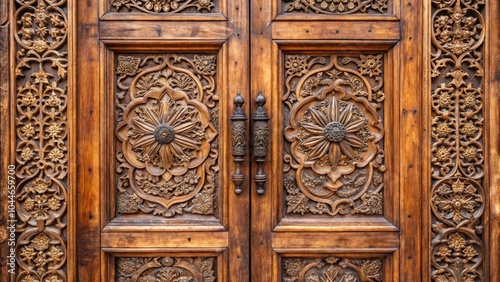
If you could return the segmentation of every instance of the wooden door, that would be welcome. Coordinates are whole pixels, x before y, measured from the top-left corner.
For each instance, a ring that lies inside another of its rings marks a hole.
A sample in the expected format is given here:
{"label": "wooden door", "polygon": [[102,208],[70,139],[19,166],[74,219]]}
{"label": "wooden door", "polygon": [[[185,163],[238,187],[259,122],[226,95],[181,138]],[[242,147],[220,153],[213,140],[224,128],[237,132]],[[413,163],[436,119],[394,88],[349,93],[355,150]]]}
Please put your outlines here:
{"label": "wooden door", "polygon": [[[78,2],[79,43],[78,86],[84,94],[79,97],[79,134],[77,143],[79,156],[79,188],[78,230],[78,281],[226,281],[230,276],[233,281],[247,281],[249,274],[249,191],[238,195],[230,190],[232,167],[230,118],[233,107],[232,99],[239,92],[248,100],[248,10],[246,1],[185,0],[181,1],[115,1]],[[243,163],[241,170],[246,176],[249,166]],[[248,102],[242,106],[248,112]]]}
{"label": "wooden door", "polygon": [[[421,116],[419,112],[420,97],[414,94],[422,78],[411,74],[421,71],[415,60],[419,56],[420,24],[416,21],[418,15],[412,1],[403,4],[398,1],[281,1],[260,0],[252,1],[251,90],[254,100],[261,91],[268,102],[265,107],[270,114],[269,131],[269,155],[264,163],[264,173],[268,175],[264,193],[260,197],[252,190],[252,281],[421,281],[420,258],[421,251],[419,190],[421,179],[418,169],[421,161],[420,148]],[[252,167],[253,174],[258,174],[256,167]]]}

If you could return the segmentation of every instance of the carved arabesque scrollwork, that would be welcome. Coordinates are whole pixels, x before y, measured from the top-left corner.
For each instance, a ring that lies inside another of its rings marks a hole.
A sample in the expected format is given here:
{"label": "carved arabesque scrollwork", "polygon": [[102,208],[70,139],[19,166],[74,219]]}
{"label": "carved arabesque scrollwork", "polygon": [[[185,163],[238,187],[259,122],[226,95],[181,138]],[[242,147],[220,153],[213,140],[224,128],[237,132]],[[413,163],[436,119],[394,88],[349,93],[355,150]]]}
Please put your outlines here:
{"label": "carved arabesque scrollwork", "polygon": [[485,193],[483,188],[484,164],[484,153],[482,100],[483,88],[482,82],[484,62],[482,56],[485,30],[483,14],[485,2],[481,0],[452,0],[450,1],[433,1],[431,73],[432,79],[432,183],[431,195],[432,227],[431,259],[432,267],[431,278],[435,281],[484,281],[483,259],[484,245],[482,241],[484,204]]}
{"label": "carved arabesque scrollwork", "polygon": [[217,0],[147,0],[143,1],[137,0],[110,0],[112,9],[115,12],[136,12],[165,14],[186,13],[210,13],[217,4]]}
{"label": "carved arabesque scrollwork", "polygon": [[370,282],[383,281],[383,259],[352,259],[332,257],[326,258],[286,258],[282,259],[282,266],[284,275],[282,281],[287,282],[299,282],[303,281],[314,282]]}
{"label": "carved arabesque scrollwork", "polygon": [[118,214],[149,213],[171,217],[177,214],[189,213],[205,215],[214,215],[216,206],[216,192],[218,188],[218,98],[215,92],[215,56],[199,55],[159,55],[157,56],[118,56],[117,61],[116,121],[115,130],[116,136],[117,180],[118,184],[117,209]]}
{"label": "carved arabesque scrollwork", "polygon": [[366,14],[371,13],[386,14],[388,10],[388,6],[392,2],[388,0],[282,0],[283,13],[296,12],[326,14]]}
{"label": "carved arabesque scrollwork", "polygon": [[18,185],[16,191],[17,233],[16,253],[18,265],[17,281],[66,281],[66,263],[67,251],[66,244],[68,176],[67,89],[68,58],[67,49],[67,1],[24,0],[15,2],[15,19],[14,32],[16,56],[15,79],[16,77],[15,116],[16,156]]}
{"label": "carved arabesque scrollwork", "polygon": [[308,213],[336,215],[341,214],[383,214],[383,174],[386,169],[384,163],[383,138],[384,131],[382,126],[383,114],[383,62],[382,55],[366,55],[362,54],[356,57],[341,57],[337,56],[321,57],[313,57],[305,55],[285,55],[286,81],[286,92],[283,97],[285,126],[284,184],[286,192],[286,212],[304,214]]}
{"label": "carved arabesque scrollwork", "polygon": [[116,262],[115,281],[120,282],[147,282],[151,281],[166,282],[186,282],[191,281],[208,282],[212,282],[216,281],[216,275],[217,265],[215,257],[117,257]]}

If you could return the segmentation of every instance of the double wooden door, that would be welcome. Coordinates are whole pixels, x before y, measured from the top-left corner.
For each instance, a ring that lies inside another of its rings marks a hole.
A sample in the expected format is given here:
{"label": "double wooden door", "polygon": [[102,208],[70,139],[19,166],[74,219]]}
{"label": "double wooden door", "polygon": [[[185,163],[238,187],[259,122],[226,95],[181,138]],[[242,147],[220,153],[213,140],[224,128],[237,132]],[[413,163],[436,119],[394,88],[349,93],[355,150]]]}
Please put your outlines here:
{"label": "double wooden door", "polygon": [[418,2],[330,0],[319,1],[281,0],[111,0],[113,1],[77,1],[77,48],[78,130],[76,142],[78,206],[76,220],[78,281],[414,281],[421,281],[421,200],[420,109],[421,60],[420,43],[422,32]]}

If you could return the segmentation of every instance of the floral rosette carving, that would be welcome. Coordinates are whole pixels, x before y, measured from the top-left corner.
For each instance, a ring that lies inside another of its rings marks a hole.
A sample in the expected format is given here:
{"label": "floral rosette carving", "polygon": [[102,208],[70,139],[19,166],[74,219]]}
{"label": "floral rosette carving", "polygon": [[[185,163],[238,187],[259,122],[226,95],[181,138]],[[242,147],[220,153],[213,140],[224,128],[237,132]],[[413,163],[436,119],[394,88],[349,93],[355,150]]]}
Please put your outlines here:
{"label": "floral rosette carving", "polygon": [[[383,100],[381,72],[381,55],[373,56],[362,55],[358,58],[348,57],[341,58],[342,63],[355,69],[338,66],[340,57],[331,56],[329,66],[318,68],[328,60],[323,57],[311,58],[307,56],[290,55],[286,57],[287,79],[287,93],[284,97],[285,107],[285,120],[288,125],[284,133],[289,145],[285,151],[285,173],[291,169],[295,170],[295,175],[288,173],[285,179],[285,187],[287,191],[288,212],[305,214],[306,212],[334,214],[346,214],[351,206],[351,213],[382,214],[381,204],[382,174],[385,170],[383,163],[383,152],[380,145],[384,132],[378,110]],[[317,202],[316,206],[311,206],[310,200]]]}
{"label": "floral rosette carving", "polygon": [[[118,185],[118,213],[126,214],[141,212],[157,214],[169,217],[186,212],[202,214],[213,214],[218,169],[217,162],[218,149],[217,140],[218,115],[213,115],[217,108],[213,76],[215,72],[215,56],[193,56],[192,60],[182,56],[173,55],[161,57],[147,57],[142,60],[136,57],[119,56],[117,69],[118,81],[118,88],[125,90],[117,95],[119,102],[119,121],[116,125],[115,131],[118,140],[117,147],[117,159],[121,164],[116,171],[121,175]],[[130,86],[123,85],[122,81],[130,81]]]}
{"label": "floral rosette carving", "polygon": [[387,0],[366,0],[362,1],[356,0],[282,0],[283,11],[287,13],[295,12],[326,14],[378,14],[386,14],[388,11],[388,4],[391,3]]}
{"label": "floral rosette carving", "polygon": [[118,257],[116,261],[115,281],[120,282],[138,282],[161,281],[169,282],[186,281],[195,281],[212,282],[216,281],[216,271],[217,267],[216,258],[212,257],[197,257],[193,258],[189,257]]}

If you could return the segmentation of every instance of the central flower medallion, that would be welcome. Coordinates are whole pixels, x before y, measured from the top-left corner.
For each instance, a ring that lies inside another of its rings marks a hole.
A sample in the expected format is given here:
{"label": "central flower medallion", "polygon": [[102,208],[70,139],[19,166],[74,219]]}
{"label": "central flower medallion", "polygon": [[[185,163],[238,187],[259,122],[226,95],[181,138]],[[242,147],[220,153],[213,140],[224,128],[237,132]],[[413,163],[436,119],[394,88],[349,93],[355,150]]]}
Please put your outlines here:
{"label": "central flower medallion", "polygon": [[339,122],[335,121],[334,121],[327,124],[324,130],[325,136],[328,141],[333,142],[339,142],[345,138],[346,134],[346,129],[344,125]]}
{"label": "central flower medallion", "polygon": [[154,136],[157,142],[163,144],[168,144],[172,142],[174,140],[175,136],[174,128],[167,124],[159,124],[153,133]]}

